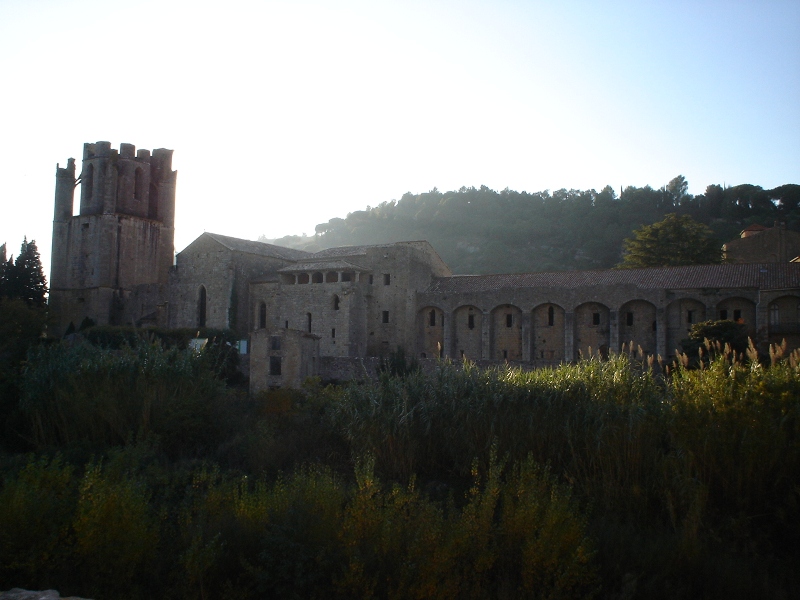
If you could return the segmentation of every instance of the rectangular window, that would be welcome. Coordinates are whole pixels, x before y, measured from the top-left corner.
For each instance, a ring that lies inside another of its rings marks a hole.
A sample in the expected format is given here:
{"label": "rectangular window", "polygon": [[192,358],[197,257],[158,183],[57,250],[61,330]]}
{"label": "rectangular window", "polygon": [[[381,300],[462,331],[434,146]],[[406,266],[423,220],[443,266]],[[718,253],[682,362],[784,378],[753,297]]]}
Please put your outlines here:
{"label": "rectangular window", "polygon": [[508,352],[507,350],[503,350],[503,358],[506,359],[508,358]]}
{"label": "rectangular window", "polygon": [[280,351],[281,347],[281,339],[280,337],[274,336],[275,337],[271,337],[271,350],[274,351]]}
{"label": "rectangular window", "polygon": [[733,312],[733,320],[738,322],[742,318],[740,309],[735,309]]}
{"label": "rectangular window", "polygon": [[626,316],[626,323],[628,327],[633,326],[634,322],[633,314],[632,312],[628,312]]}
{"label": "rectangular window", "polygon": [[694,322],[694,311],[692,310],[688,310],[687,313],[687,323],[689,324],[693,324]]}
{"label": "rectangular window", "polygon": [[723,309],[719,311],[720,320],[727,320],[728,316],[727,310],[725,309]]}
{"label": "rectangular window", "polygon": [[512,327],[513,323],[513,315],[511,314],[506,314],[506,327]]}
{"label": "rectangular window", "polygon": [[389,311],[383,311],[382,314],[382,323],[389,323]]}
{"label": "rectangular window", "polygon": [[390,275],[391,274],[384,274],[383,277],[384,285],[390,285],[391,280]]}
{"label": "rectangular window", "polygon": [[595,325],[600,325],[600,313],[594,312],[592,318],[592,324]]}
{"label": "rectangular window", "polygon": [[474,315],[470,314],[469,316],[468,314],[468,328],[473,330],[475,326],[475,322]]}
{"label": "rectangular window", "polygon": [[281,357],[270,357],[270,376],[281,376]]}

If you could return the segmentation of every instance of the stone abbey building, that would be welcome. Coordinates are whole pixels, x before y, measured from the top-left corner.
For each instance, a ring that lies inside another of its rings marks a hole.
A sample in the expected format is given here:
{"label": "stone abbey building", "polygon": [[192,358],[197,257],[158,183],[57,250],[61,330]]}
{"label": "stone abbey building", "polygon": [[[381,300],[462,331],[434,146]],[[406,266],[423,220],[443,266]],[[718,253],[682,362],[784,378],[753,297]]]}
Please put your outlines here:
{"label": "stone abbey building", "polygon": [[[743,322],[761,350],[784,339],[793,347],[800,347],[800,262],[778,262],[639,269],[454,276],[429,243],[420,241],[334,248],[312,253],[205,232],[175,256],[173,247],[176,172],[171,169],[171,150],[137,151],[130,143],[113,150],[108,142],[85,144],[82,169],[77,177],[74,159],[57,168],[50,301],[59,335],[88,316],[98,324],[174,327],[232,328],[243,339],[242,350],[249,358],[251,390],[297,384],[310,374],[329,379],[357,378],[371,361],[399,347],[420,359],[443,357],[536,366],[575,360],[582,352],[616,350],[631,341],[653,355],[672,356],[693,323],[711,319],[729,319]],[[80,214],[73,216],[73,192],[81,182]]]}

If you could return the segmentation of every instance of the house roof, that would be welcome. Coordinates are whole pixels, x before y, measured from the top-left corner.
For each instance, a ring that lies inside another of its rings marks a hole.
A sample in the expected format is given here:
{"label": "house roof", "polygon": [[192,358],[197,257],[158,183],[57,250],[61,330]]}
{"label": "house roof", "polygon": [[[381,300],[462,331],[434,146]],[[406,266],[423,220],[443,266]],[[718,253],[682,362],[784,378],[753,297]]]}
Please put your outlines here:
{"label": "house roof", "polygon": [[261,242],[241,239],[208,232],[201,234],[209,237],[230,250],[256,255],[273,257],[288,260],[297,260],[311,256],[311,254],[305,251],[278,246]]}
{"label": "house roof", "polygon": [[425,292],[432,293],[459,293],[482,292],[520,288],[553,288],[571,289],[580,287],[630,285],[644,289],[742,288],[779,289],[800,287],[800,263],[752,263],[631,269],[524,273],[519,274],[471,275],[458,275],[448,278],[436,278]]}

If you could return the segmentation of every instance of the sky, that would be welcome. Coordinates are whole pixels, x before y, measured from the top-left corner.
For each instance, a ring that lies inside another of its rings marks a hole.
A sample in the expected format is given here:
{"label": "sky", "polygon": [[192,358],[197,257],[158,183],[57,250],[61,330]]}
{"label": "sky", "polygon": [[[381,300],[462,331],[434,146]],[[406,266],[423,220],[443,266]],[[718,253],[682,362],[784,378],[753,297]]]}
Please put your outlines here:
{"label": "sky", "polygon": [[138,149],[173,148],[173,167],[178,171],[175,245],[178,252],[205,230],[248,239],[314,233],[315,225],[412,193],[476,186],[521,191],[664,185],[680,173],[688,179],[690,193],[701,194],[708,185],[754,184],[767,188],[800,181],[800,0],[482,1],[223,1],[0,0],[0,168],[2,172],[0,238],[15,255],[24,236],[36,241],[49,276],[55,171],[73,156],[80,162],[84,142],[133,143]]}

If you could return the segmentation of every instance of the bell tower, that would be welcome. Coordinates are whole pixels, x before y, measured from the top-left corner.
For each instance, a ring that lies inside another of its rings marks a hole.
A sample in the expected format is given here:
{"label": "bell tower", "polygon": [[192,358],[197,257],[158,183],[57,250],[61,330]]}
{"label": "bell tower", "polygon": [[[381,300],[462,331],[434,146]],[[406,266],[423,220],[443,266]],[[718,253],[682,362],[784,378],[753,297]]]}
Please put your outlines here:
{"label": "bell tower", "polygon": [[[172,170],[172,149],[137,150],[130,144],[121,144],[119,152],[103,141],[84,145],[81,173],[76,177],[75,159],[70,158],[65,169],[57,165],[50,288],[50,307],[55,319],[55,334],[62,335],[72,323],[77,329],[86,317],[98,324],[124,325],[134,324],[166,297],[166,287],[174,253],[174,223],[176,172]],[[74,190],[81,183],[80,214],[73,216]]]}

